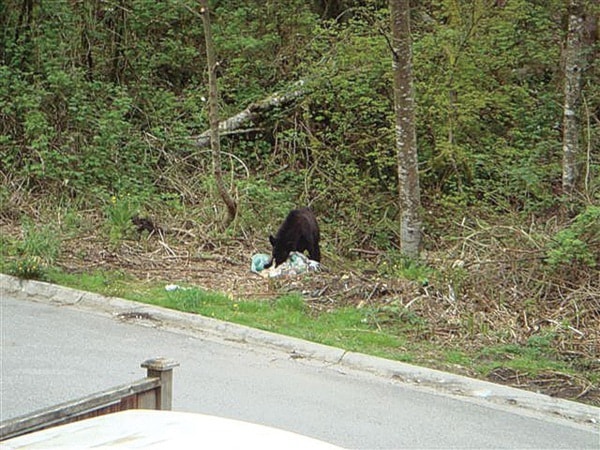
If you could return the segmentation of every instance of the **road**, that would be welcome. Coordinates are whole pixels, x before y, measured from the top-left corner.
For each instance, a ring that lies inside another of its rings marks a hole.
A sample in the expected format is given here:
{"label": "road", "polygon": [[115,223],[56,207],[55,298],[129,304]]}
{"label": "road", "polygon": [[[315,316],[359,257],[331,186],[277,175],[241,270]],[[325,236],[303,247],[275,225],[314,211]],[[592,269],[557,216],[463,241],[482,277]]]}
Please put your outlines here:
{"label": "road", "polygon": [[600,448],[600,435],[594,427],[556,418],[538,416],[523,410],[497,406],[472,399],[463,399],[337,365],[307,358],[292,358],[288,352],[192,332],[178,332],[154,326],[150,321],[124,321],[103,313],[84,310],[76,306],[59,306],[14,298],[4,292],[1,297],[1,416],[3,420],[143,377],[145,373],[138,364],[151,357],[164,356],[182,363],[174,372],[174,410],[203,413],[263,424],[299,433],[349,448]]}

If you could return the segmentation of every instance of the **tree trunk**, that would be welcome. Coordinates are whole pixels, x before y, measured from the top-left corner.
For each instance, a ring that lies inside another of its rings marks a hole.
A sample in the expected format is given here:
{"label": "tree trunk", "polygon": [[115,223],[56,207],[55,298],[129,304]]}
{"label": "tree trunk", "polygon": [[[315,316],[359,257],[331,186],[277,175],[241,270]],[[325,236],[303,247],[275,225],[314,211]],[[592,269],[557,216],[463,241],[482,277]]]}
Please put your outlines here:
{"label": "tree trunk", "polygon": [[214,46],[212,38],[210,20],[210,12],[208,8],[207,0],[201,0],[201,14],[204,27],[208,70],[209,86],[209,99],[208,103],[209,109],[210,135],[213,169],[218,191],[227,208],[228,216],[224,224],[225,229],[232,223],[236,216],[237,212],[237,205],[225,187],[222,176],[221,157],[219,129],[218,98],[216,71],[218,64],[215,57]]}
{"label": "tree trunk", "polygon": [[85,70],[85,79],[91,83],[94,79],[94,70],[95,60],[93,51],[94,43],[94,30],[97,11],[97,6],[96,2],[79,2],[73,4],[73,8],[78,15],[81,21],[81,50],[82,54],[79,58],[79,63]]}
{"label": "tree trunk", "polygon": [[411,258],[418,258],[421,240],[420,197],[414,99],[414,92],[412,78],[412,66],[409,0],[389,0],[391,20],[394,86],[395,122],[395,133],[398,162],[399,195],[401,215],[400,233],[402,254]]}
{"label": "tree trunk", "polygon": [[33,62],[30,60],[32,56],[31,46],[32,36],[33,10],[34,6],[33,0],[23,0],[15,32],[14,45],[23,49],[25,49],[16,54],[20,54],[19,66],[23,71],[27,71],[27,65]]}
{"label": "tree trunk", "polygon": [[112,43],[113,49],[111,75],[111,80],[116,84],[124,84],[124,73],[126,65],[124,50],[124,43],[126,30],[127,10],[124,0],[119,0],[118,4],[114,8],[114,18],[112,22],[113,29],[111,30],[113,34],[113,39]]}
{"label": "tree trunk", "polygon": [[584,24],[583,13],[583,8],[581,0],[569,0],[569,14],[567,38],[565,49],[565,71],[564,94],[563,137],[563,157],[562,186],[563,194],[571,196],[575,189],[578,177],[577,170],[577,158],[580,152],[580,130],[579,109],[581,101],[582,72],[584,67],[585,58],[582,50],[582,41]]}

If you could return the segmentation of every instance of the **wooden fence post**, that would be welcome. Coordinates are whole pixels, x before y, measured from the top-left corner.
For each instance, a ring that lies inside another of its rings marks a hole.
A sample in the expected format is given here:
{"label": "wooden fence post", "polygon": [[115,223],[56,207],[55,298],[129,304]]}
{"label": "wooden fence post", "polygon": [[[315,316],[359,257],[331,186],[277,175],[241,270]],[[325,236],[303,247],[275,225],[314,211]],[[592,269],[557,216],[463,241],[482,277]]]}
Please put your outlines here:
{"label": "wooden fence post", "polygon": [[161,410],[172,410],[173,376],[173,369],[179,366],[178,362],[164,358],[157,358],[144,361],[140,366],[147,369],[147,378],[160,378],[160,390],[156,400],[156,409]]}

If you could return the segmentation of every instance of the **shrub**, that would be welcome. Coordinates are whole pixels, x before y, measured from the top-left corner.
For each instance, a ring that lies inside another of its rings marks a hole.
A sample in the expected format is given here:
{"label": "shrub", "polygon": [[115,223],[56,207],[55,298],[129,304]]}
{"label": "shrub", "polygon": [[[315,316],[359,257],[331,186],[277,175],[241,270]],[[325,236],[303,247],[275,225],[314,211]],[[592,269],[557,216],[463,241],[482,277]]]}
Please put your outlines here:
{"label": "shrub", "polygon": [[569,266],[573,265],[594,268],[600,264],[600,207],[596,206],[590,206],[577,216],[569,226],[558,232],[550,243],[547,250],[547,262],[554,268],[561,266]]}
{"label": "shrub", "polygon": [[111,245],[116,245],[122,240],[131,236],[134,230],[134,226],[132,219],[139,213],[140,207],[140,201],[136,197],[132,197],[129,193],[125,195],[113,195],[105,209],[106,221],[110,241]]}

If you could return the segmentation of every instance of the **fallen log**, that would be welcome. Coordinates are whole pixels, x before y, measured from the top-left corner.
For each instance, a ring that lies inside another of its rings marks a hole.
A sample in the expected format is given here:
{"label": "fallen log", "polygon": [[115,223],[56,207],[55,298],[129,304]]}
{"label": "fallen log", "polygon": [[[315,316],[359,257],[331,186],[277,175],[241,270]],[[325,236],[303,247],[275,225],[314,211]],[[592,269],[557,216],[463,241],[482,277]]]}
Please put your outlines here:
{"label": "fallen log", "polygon": [[[248,128],[243,128],[248,125],[254,123],[259,116],[272,109],[290,104],[306,92],[302,88],[304,84],[302,80],[295,83],[296,89],[285,93],[276,93],[260,101],[251,104],[238,114],[219,122],[219,131],[221,135],[227,135],[247,133],[252,131],[256,131],[256,127]],[[192,137],[196,146],[200,148],[208,147],[210,144],[210,128],[199,135]]]}

